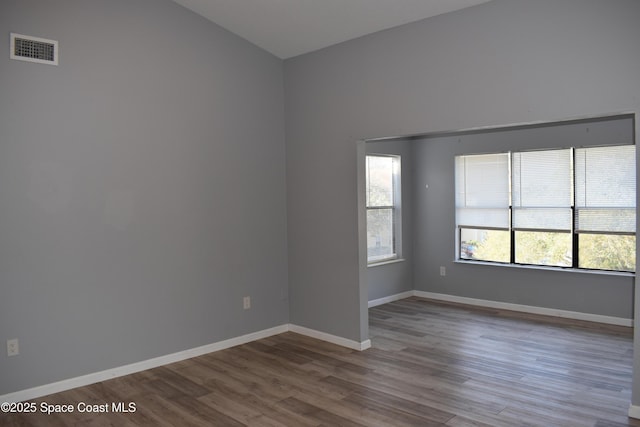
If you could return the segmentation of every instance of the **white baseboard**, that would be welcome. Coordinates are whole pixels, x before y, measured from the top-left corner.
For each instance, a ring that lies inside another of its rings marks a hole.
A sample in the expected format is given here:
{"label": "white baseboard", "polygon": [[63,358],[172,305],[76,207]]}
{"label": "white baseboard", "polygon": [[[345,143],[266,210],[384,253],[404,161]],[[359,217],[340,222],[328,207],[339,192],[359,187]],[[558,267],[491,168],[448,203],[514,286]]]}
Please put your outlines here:
{"label": "white baseboard", "polygon": [[369,339],[359,342],[319,331],[296,325],[290,323],[289,327],[289,331],[331,343],[359,351],[363,351],[371,347],[371,342]]}
{"label": "white baseboard", "polygon": [[541,307],[501,302],[486,300],[436,293],[421,291],[414,291],[414,296],[430,299],[478,306],[515,311],[542,315],[581,320],[613,325],[633,327],[633,319],[622,318],[588,313],[570,311]]}
{"label": "white baseboard", "polygon": [[0,395],[0,402],[19,402],[34,399],[48,395],[65,391],[142,371],[233,347],[289,331],[360,351],[366,350],[372,346],[370,340],[359,342],[303,327],[291,324],[282,325],[236,337],[222,341],[146,360],[127,365],[85,375],[3,395]]}
{"label": "white baseboard", "polygon": [[632,418],[639,419],[640,419],[640,406],[632,405],[630,405],[628,413],[628,416]]}
{"label": "white baseboard", "polygon": [[370,308],[374,307],[391,302],[403,299],[410,297],[414,295],[414,291],[408,291],[389,296],[369,301],[367,306]]}
{"label": "white baseboard", "polygon": [[[286,324],[278,326],[222,341],[127,365],[90,374],[7,394],[0,396],[0,402],[16,402],[25,401],[130,374],[229,348],[289,331],[359,351],[363,351],[371,347],[371,343],[369,339],[359,342],[323,332],[292,324]],[[436,300],[460,303],[478,306],[575,319],[622,326],[633,326],[633,319],[622,318],[524,305],[485,300],[421,291],[410,291],[370,301],[369,308],[379,305],[413,296]],[[640,418],[640,406],[631,406],[629,410],[629,417]]]}
{"label": "white baseboard", "polygon": [[243,344],[289,331],[289,325],[286,324],[218,342],[146,360],[123,366],[64,380],[0,396],[0,402],[18,402],[33,399],[87,385],[127,375],[165,365]]}

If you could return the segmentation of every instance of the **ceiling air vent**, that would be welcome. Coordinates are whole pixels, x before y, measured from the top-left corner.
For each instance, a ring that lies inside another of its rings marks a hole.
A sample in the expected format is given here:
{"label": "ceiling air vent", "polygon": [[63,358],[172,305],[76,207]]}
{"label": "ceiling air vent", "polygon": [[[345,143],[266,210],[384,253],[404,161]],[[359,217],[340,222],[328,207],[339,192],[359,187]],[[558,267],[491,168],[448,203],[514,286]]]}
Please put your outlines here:
{"label": "ceiling air vent", "polygon": [[58,41],[11,33],[10,36],[10,58],[13,59],[46,64],[58,65]]}

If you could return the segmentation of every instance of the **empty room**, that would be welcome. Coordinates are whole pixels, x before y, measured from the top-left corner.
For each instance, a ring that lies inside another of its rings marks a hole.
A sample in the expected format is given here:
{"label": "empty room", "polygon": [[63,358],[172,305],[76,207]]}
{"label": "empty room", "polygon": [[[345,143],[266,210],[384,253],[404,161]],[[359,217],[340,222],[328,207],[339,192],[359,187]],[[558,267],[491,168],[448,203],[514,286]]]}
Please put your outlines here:
{"label": "empty room", "polygon": [[640,426],[640,337],[635,336],[639,305],[635,289],[638,115],[640,111],[640,0],[328,0],[1,0],[0,9],[0,203],[0,426],[47,425],[516,426]]}

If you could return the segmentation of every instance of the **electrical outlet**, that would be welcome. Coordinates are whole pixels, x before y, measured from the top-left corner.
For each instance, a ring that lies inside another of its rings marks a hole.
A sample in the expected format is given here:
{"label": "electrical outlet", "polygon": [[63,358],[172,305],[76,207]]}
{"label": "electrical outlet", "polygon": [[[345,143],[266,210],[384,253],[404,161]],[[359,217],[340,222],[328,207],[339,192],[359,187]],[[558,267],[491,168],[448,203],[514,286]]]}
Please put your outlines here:
{"label": "electrical outlet", "polygon": [[17,338],[13,339],[7,340],[7,355],[10,356],[14,356],[19,355],[19,343]]}
{"label": "electrical outlet", "polygon": [[250,296],[245,296],[243,299],[243,308],[246,310],[251,308],[251,301]]}
{"label": "electrical outlet", "polygon": [[445,266],[440,266],[440,276],[446,276],[446,270]]}

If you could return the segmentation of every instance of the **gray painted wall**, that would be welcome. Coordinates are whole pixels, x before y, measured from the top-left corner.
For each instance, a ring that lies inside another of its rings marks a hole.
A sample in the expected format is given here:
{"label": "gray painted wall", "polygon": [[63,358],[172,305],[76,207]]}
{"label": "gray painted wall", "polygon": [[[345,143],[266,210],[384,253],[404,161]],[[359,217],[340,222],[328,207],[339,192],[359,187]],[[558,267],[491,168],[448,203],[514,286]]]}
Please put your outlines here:
{"label": "gray painted wall", "polygon": [[[368,333],[366,313],[367,302],[366,281],[360,281],[356,171],[357,157],[356,141],[378,137],[410,135],[494,125],[552,120],[622,111],[640,111],[640,51],[636,45],[640,37],[640,2],[633,0],[496,0],[482,5],[399,27],[285,61],[289,269],[291,322],[356,340],[366,340]],[[509,301],[522,301],[525,296],[505,295]],[[545,272],[531,272],[546,281]],[[426,282],[420,289],[438,289]],[[477,293],[465,296],[486,297]],[[449,262],[454,255],[445,253]],[[490,267],[483,273],[490,277]]]}
{"label": "gray painted wall", "polygon": [[[86,0],[11,0],[0,2],[0,29],[60,40],[60,67],[8,61],[7,43],[0,43],[0,287],[0,339],[20,337],[22,354],[16,358],[0,357],[0,394],[186,349],[290,321],[297,324],[359,341],[367,339],[367,283],[362,280],[356,163],[364,154],[362,139],[640,110],[639,2],[635,0],[500,0],[393,29],[285,61],[283,86],[282,62],[167,0],[108,1]],[[286,113],[286,203],[283,134],[283,97]],[[243,313],[240,299],[251,293],[254,308]],[[634,400],[640,404],[640,381],[637,361]]]}
{"label": "gray painted wall", "polygon": [[[578,146],[633,144],[633,116],[627,118],[563,124],[548,126],[427,138],[415,143],[416,184],[415,217],[421,219],[415,223],[415,261],[414,283],[417,290],[512,303],[625,318],[633,318],[633,277],[626,275],[601,274],[552,270],[528,269],[473,264],[455,263],[455,199],[454,156],[462,154],[487,153]],[[439,266],[446,266],[447,275],[443,277],[439,273]]]}
{"label": "gray painted wall", "polygon": [[415,233],[413,227],[414,198],[413,189],[414,174],[413,161],[413,142],[408,139],[373,141],[366,143],[366,154],[389,154],[401,156],[401,219],[402,235],[401,241],[402,247],[401,253],[403,261],[387,264],[368,266],[367,271],[368,301],[394,295],[414,289],[413,278],[413,242]]}
{"label": "gray painted wall", "polygon": [[[17,357],[0,356],[0,395],[223,340],[288,322],[283,67],[282,61],[168,0],[7,0],[0,2],[0,243],[0,342],[19,337],[21,354]],[[59,40],[61,61],[59,67],[9,60],[9,31]],[[252,296],[252,310],[242,310],[242,296]]]}

